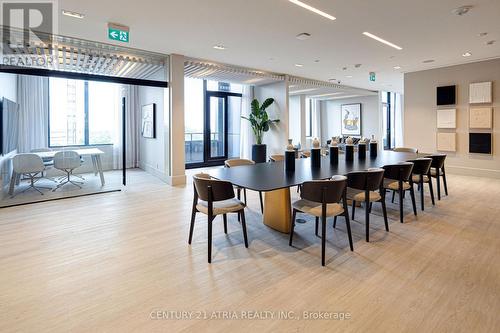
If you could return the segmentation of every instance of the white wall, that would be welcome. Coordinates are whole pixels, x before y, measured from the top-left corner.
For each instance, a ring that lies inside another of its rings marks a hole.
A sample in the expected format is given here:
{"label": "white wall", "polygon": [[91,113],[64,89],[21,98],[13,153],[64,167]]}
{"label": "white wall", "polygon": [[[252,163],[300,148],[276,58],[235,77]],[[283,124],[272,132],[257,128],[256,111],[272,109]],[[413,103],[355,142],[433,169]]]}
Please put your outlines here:
{"label": "white wall", "polygon": [[474,82],[493,81],[493,105],[497,113],[500,106],[500,59],[492,60],[411,73],[405,74],[404,79],[405,98],[404,103],[404,146],[415,147],[421,151],[430,152],[436,152],[436,135],[437,131],[436,124],[436,87],[444,85],[457,85],[457,102],[456,106],[457,112],[457,153],[447,153],[446,166],[448,171],[463,174],[500,178],[500,159],[498,155],[500,144],[500,117],[494,115],[493,144],[493,155],[468,154],[468,134],[469,84]]}
{"label": "white wall", "polygon": [[361,136],[370,137],[373,135],[380,140],[381,134],[380,100],[378,95],[371,96],[367,96],[345,99],[331,100],[322,102],[321,111],[321,143],[324,144],[333,136],[341,136],[341,105],[348,104],[361,103],[361,115],[362,119]]}
{"label": "white wall", "polygon": [[[12,101],[17,102],[17,76],[14,74],[0,73],[0,100],[4,97]],[[0,149],[0,201],[6,193],[10,177],[11,171],[10,155],[2,156],[1,153],[1,146]]]}
{"label": "white wall", "polygon": [[289,139],[289,107],[288,84],[287,80],[282,82],[279,82],[255,87],[255,96],[259,101],[261,103],[267,98],[273,97],[276,101],[267,109],[271,119],[280,119],[279,123],[271,127],[270,131],[265,133],[263,143],[267,144],[267,152],[268,156],[272,154],[282,154],[286,148],[288,137]]}
{"label": "white wall", "polygon": [[150,139],[140,136],[139,153],[139,164],[140,168],[152,174],[165,181],[167,181],[168,174],[167,169],[165,151],[165,146],[167,143],[164,131],[163,130],[163,124],[168,116],[165,112],[165,97],[166,89],[162,88],[141,86],[139,89],[139,103],[140,107],[148,104],[155,103],[156,105],[156,139]]}

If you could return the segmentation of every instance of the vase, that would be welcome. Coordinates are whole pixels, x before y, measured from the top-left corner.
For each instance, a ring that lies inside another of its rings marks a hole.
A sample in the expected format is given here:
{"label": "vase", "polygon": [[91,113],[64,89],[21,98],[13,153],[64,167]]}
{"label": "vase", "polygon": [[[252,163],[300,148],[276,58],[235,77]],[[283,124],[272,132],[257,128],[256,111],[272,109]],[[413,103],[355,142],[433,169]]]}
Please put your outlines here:
{"label": "vase", "polygon": [[265,163],[267,159],[267,145],[265,144],[254,144],[252,147],[252,160],[256,163]]}

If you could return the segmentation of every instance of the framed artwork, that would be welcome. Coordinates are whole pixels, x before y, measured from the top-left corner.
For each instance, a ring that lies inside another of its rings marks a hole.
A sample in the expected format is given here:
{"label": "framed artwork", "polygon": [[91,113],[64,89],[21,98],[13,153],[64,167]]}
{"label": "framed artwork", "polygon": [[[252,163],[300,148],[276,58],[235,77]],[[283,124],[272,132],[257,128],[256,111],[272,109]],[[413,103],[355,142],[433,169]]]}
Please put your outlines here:
{"label": "framed artwork", "polygon": [[479,83],[471,83],[469,86],[469,103],[491,103],[492,101],[492,82],[481,82]]}
{"label": "framed artwork", "polygon": [[438,151],[442,151],[455,152],[456,150],[456,133],[437,133],[437,149]]}
{"label": "framed artwork", "polygon": [[490,133],[469,133],[469,153],[488,154],[492,154],[492,134]]}
{"label": "framed artwork", "polygon": [[471,107],[469,110],[469,128],[474,129],[492,129],[493,125],[493,113],[491,107],[479,107],[475,108]]}
{"label": "framed artwork", "polygon": [[156,138],[156,103],[146,105],[142,106],[142,114],[141,133],[144,138]]}
{"label": "framed artwork", "polygon": [[439,109],[441,110],[437,110],[437,128],[442,129],[452,129],[456,128],[456,109]]}
{"label": "framed artwork", "polygon": [[355,104],[347,104],[341,105],[341,135],[354,135],[358,136],[361,135],[361,103],[357,103]]}

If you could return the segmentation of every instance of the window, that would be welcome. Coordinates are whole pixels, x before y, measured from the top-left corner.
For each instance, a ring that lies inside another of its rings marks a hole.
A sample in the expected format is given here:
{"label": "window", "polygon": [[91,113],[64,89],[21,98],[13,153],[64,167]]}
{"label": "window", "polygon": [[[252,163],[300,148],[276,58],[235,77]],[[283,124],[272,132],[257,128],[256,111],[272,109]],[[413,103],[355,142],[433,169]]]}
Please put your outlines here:
{"label": "window", "polygon": [[110,83],[54,78],[49,78],[49,146],[75,146],[92,145],[113,144],[120,125],[121,94],[119,85]]}
{"label": "window", "polygon": [[313,121],[313,115],[312,106],[313,100],[308,98],[307,98],[305,102],[306,109],[305,110],[305,118],[306,124],[305,122],[306,133],[306,137],[308,138],[312,137],[313,133],[312,127]]}
{"label": "window", "polygon": [[388,150],[396,148],[396,134],[401,134],[396,132],[396,127],[397,121],[401,121],[401,112],[396,112],[397,106],[400,101],[400,95],[392,92],[388,92],[382,91],[382,101],[383,123],[383,139],[384,149]]}

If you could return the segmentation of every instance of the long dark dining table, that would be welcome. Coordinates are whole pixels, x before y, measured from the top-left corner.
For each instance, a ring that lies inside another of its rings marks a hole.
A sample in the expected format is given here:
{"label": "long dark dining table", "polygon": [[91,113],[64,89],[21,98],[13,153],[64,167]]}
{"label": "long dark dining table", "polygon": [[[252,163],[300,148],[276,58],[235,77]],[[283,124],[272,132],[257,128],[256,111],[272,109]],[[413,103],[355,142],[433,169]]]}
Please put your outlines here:
{"label": "long dark dining table", "polygon": [[408,153],[388,151],[379,151],[378,156],[374,158],[370,157],[368,152],[365,159],[359,159],[356,153],[353,161],[345,161],[345,154],[340,154],[338,163],[334,165],[330,164],[329,156],[322,157],[320,167],[312,167],[310,158],[297,159],[294,172],[285,171],[284,162],[271,162],[227,168],[216,169],[209,172],[211,176],[217,179],[227,181],[237,186],[265,193],[264,211],[263,222],[268,226],[279,231],[288,233],[290,228],[291,208],[290,187],[299,185],[306,181],[327,179],[335,175],[344,175],[350,172],[365,170],[369,168],[375,168],[410,160],[421,156],[414,153]]}

